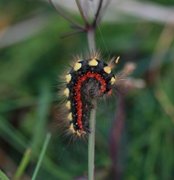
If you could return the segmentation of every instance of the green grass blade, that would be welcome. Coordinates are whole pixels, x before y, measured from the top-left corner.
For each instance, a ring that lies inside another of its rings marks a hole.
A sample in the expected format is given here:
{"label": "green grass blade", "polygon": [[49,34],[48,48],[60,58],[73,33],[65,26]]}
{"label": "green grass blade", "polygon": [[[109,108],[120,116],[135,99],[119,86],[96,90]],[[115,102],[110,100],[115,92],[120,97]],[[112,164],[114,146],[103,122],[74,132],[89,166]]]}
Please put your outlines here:
{"label": "green grass blade", "polygon": [[4,172],[0,170],[0,180],[9,180],[9,179],[5,174]]}
{"label": "green grass blade", "polygon": [[11,145],[21,152],[22,151],[26,148],[27,144],[26,143],[27,141],[25,137],[17,130],[9,123],[7,119],[6,119],[1,116],[0,117],[0,136],[7,140]]}
{"label": "green grass blade", "polygon": [[54,162],[47,156],[45,156],[43,163],[43,167],[52,175],[57,179],[62,179],[67,180],[71,179],[71,177],[69,173],[67,173],[66,169],[63,169],[65,168],[59,166]]}
{"label": "green grass blade", "polygon": [[48,118],[47,118],[49,114],[50,106],[51,101],[52,97],[49,83],[43,83],[42,86],[39,99],[37,114],[37,119],[35,125],[34,133],[33,134],[33,138],[31,144],[31,149],[34,151],[32,152],[37,154],[38,150],[41,146],[43,141],[44,141],[44,135],[46,131],[46,123]]}
{"label": "green grass blade", "polygon": [[29,147],[25,152],[21,162],[14,176],[14,180],[19,180],[23,174],[26,168],[30,161],[31,157],[31,150]]}
{"label": "green grass blade", "polygon": [[51,137],[51,135],[52,134],[48,133],[45,140],[44,144],[42,148],[41,153],[39,157],[39,160],[38,161],[35,169],[32,177],[32,180],[35,180],[41,165],[43,159],[47,148],[49,142]]}

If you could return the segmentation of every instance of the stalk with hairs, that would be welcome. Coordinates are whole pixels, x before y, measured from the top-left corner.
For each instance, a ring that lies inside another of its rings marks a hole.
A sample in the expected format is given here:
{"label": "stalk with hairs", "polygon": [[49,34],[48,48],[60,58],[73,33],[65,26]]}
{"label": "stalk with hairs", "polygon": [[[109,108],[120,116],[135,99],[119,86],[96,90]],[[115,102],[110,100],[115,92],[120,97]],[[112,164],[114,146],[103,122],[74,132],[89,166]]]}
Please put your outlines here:
{"label": "stalk with hairs", "polygon": [[[58,13],[70,23],[74,30],[68,34],[66,36],[81,32],[86,33],[88,43],[88,47],[91,57],[84,61],[77,60],[79,61],[75,64],[71,71],[66,75],[66,79],[67,85],[64,93],[68,100],[66,106],[69,110],[68,118],[70,121],[70,129],[75,135],[81,136],[87,132],[89,137],[88,142],[88,180],[94,180],[94,174],[95,162],[94,164],[95,156],[95,131],[96,117],[97,99],[91,97],[99,97],[102,95],[111,93],[111,89],[115,82],[114,76],[111,72],[111,67],[99,59],[100,58],[96,53],[96,46],[95,35],[96,29],[98,25],[101,20],[103,13],[107,6],[109,1],[104,4],[102,0],[98,1],[98,6],[93,19],[91,23],[85,12],[86,9],[82,5],[79,0],[76,0],[76,3],[79,10],[81,16],[84,22],[84,25],[81,25],[73,20],[70,15],[67,15],[59,6],[55,6],[53,2],[49,0],[51,4],[55,7]],[[90,97],[92,101],[91,103],[87,103],[84,105],[80,105],[84,103],[84,98],[86,102],[89,97],[85,99],[86,95],[76,95],[82,92],[77,88],[83,88],[88,89],[87,86],[90,86],[89,90],[92,95]],[[91,110],[87,113],[81,112],[82,107],[86,106],[86,111]],[[85,117],[89,117],[89,123],[81,122],[82,120],[85,121]],[[96,92],[92,86],[98,86],[98,94],[95,94]],[[80,76],[77,81],[75,77],[78,75]],[[86,80],[86,85],[82,85]],[[72,109],[76,109],[74,113],[73,113]]]}

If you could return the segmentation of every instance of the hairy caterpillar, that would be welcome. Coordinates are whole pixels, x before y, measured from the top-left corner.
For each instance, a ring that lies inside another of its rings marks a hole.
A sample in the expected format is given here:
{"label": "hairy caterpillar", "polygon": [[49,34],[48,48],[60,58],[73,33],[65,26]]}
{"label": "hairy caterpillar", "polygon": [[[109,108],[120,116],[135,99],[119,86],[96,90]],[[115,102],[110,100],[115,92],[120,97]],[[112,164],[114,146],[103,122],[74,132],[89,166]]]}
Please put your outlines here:
{"label": "hairy caterpillar", "polygon": [[112,94],[112,88],[115,83],[116,79],[113,73],[112,74],[112,69],[111,65],[106,64],[103,60],[100,60],[98,56],[96,56],[91,58],[78,60],[70,70],[65,76],[66,86],[63,93],[66,98],[66,102],[65,106],[68,111],[68,117],[67,115],[69,129],[72,133],[78,136],[82,136],[82,135],[90,133],[89,126],[89,120],[90,112],[93,107],[93,100],[108,94]]}

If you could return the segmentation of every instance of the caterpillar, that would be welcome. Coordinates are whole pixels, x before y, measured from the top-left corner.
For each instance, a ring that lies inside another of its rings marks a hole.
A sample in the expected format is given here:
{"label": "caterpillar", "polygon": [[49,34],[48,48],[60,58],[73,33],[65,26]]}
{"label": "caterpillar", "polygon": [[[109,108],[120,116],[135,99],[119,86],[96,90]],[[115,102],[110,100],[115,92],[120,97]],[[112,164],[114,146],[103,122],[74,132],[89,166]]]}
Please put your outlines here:
{"label": "caterpillar", "polygon": [[109,65],[102,60],[97,56],[87,59],[83,59],[76,61],[69,71],[65,76],[66,87],[63,91],[64,96],[66,97],[66,101],[65,106],[68,112],[67,121],[68,119],[68,128],[70,132],[78,136],[81,136],[90,133],[89,124],[89,120],[90,112],[93,107],[93,100],[94,100],[105,95],[109,95],[112,93],[112,89],[116,81],[116,77],[112,72],[112,68],[111,64]]}

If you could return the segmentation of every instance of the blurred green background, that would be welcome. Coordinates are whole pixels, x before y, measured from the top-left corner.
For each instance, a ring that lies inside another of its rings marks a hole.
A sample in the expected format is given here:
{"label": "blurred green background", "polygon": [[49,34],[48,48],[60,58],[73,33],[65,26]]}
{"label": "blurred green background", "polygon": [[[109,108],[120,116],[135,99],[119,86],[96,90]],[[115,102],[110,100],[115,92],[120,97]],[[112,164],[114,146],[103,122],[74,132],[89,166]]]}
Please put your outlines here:
{"label": "blurred green background", "polygon": [[[57,93],[60,86],[59,78],[72,61],[72,55],[85,54],[88,48],[86,38],[86,34],[82,33],[61,38],[66,33],[71,31],[69,23],[57,13],[49,3],[45,1],[23,0],[8,1],[0,0],[0,7],[0,168],[11,180],[22,175],[19,179],[31,179],[48,132],[51,132],[52,136],[48,146],[36,179],[41,180],[58,180],[85,179],[87,175],[87,141],[81,140],[71,141],[70,137],[64,136],[56,123],[61,97]],[[127,14],[118,21],[107,19],[101,23],[96,35],[97,48],[101,51],[104,58],[120,55],[121,60],[114,73],[120,71],[125,64],[130,61],[135,63],[137,67],[131,76],[134,81],[132,89],[105,101],[99,101],[97,113],[96,152],[96,179],[155,180],[170,180],[174,179],[174,96],[174,73],[173,69],[174,49],[173,39],[174,35],[174,20],[164,22],[152,19],[150,11],[143,10],[143,5],[159,6],[159,13],[165,9],[166,12],[174,9],[174,0],[151,0],[154,4],[145,1],[137,1],[142,4],[142,12],[149,15],[148,20]],[[79,13],[67,10],[73,18],[82,23]],[[145,88],[137,88],[136,79],[146,82]],[[25,165],[20,165],[23,157],[28,158]],[[108,7],[106,14],[110,12]]]}

